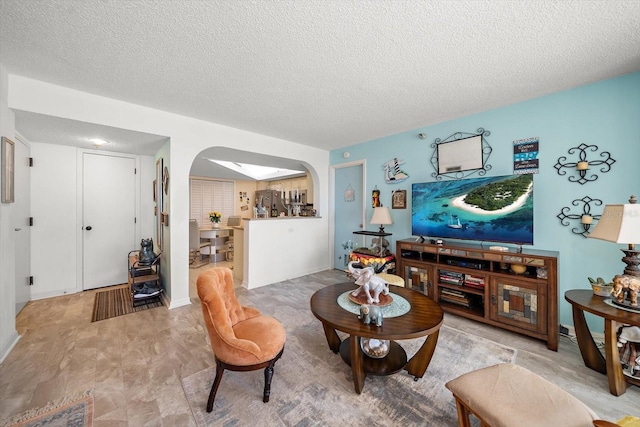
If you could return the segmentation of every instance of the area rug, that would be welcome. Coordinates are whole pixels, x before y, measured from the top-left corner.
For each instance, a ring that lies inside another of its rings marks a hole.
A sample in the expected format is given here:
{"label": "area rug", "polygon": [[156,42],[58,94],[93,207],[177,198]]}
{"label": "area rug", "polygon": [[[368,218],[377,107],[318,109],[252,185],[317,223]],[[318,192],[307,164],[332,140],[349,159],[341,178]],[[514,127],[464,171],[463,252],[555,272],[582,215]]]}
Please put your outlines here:
{"label": "area rug", "polygon": [[94,322],[132,313],[164,305],[161,300],[153,300],[148,303],[135,306],[132,305],[130,290],[128,285],[116,286],[106,290],[97,291],[95,297],[92,319],[91,321]]}
{"label": "area rug", "polygon": [[[215,373],[215,365],[182,379],[183,387],[198,426],[228,425],[281,426],[318,426],[337,425],[366,426],[415,425],[440,427],[457,425],[457,414],[454,399],[444,383],[458,376],[476,369],[500,363],[514,363],[517,350],[446,326],[441,328],[438,344],[430,365],[423,378],[417,381],[405,371],[389,376],[367,376],[361,395],[355,393],[350,369],[339,356],[329,350],[320,322],[313,318],[299,323],[287,323],[280,312],[279,319],[286,325],[296,325],[288,331],[283,357],[276,363],[269,404],[261,402],[265,376],[262,370],[250,372],[225,372],[211,413],[206,413],[206,404]],[[425,338],[399,341],[409,358],[419,349]],[[299,322],[306,316],[298,316]]]}
{"label": "area rug", "polygon": [[37,409],[33,409],[0,423],[0,427],[38,427],[42,426],[61,427],[89,427],[93,426],[93,393],[89,390],[79,394],[68,396],[58,401],[48,403],[45,407]]}

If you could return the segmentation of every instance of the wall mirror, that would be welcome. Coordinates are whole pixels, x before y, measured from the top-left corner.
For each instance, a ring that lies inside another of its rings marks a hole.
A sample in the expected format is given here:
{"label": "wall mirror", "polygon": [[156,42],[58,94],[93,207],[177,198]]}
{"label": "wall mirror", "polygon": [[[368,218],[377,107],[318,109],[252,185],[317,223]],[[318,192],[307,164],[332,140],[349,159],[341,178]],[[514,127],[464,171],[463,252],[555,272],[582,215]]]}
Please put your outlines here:
{"label": "wall mirror", "polygon": [[490,132],[482,128],[478,128],[477,133],[471,133],[457,132],[442,140],[438,137],[432,145],[434,152],[431,159],[431,162],[436,172],[431,175],[440,181],[444,176],[459,179],[466,177],[474,173],[483,175],[492,167],[487,164],[487,160],[492,150],[486,139]]}

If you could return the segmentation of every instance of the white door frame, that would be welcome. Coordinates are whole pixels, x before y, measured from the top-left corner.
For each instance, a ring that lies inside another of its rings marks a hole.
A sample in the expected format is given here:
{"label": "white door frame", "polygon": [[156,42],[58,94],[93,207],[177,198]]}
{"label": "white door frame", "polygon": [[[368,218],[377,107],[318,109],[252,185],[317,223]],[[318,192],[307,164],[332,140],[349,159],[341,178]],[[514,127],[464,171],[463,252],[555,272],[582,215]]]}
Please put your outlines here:
{"label": "white door frame", "polygon": [[[28,278],[31,274],[31,231],[29,223],[29,218],[31,214],[30,197],[31,199],[30,182],[30,167],[27,163],[25,158],[20,159],[16,157],[15,164],[16,179],[21,171],[27,173],[26,191],[18,191],[19,185],[26,183],[16,181],[16,194],[21,194],[22,202],[17,198],[11,217],[11,226],[16,233],[16,247],[18,238],[25,239],[21,242],[26,245],[26,252],[25,256],[16,256],[15,261],[15,266],[16,278],[15,283],[16,289],[15,298],[16,310],[15,315],[17,316],[19,312],[31,299],[31,291],[29,287]],[[22,153],[22,149],[18,147],[21,144],[26,148],[27,158],[30,158],[31,145],[27,140],[16,132],[15,139],[16,141],[15,154]],[[26,215],[16,218],[15,216],[24,213],[18,208],[27,207]],[[26,276],[17,277],[26,270]],[[18,254],[17,248],[14,253]],[[22,298],[26,296],[26,301]]]}
{"label": "white door frame", "polygon": [[[84,262],[83,264],[84,248],[83,240],[84,234],[83,201],[83,157],[85,153],[110,156],[134,158],[136,171],[135,178],[135,215],[136,219],[135,226],[135,241],[140,241],[141,205],[141,165],[140,156],[127,153],[111,152],[100,150],[77,149],[77,184],[76,188],[77,204],[77,216],[78,231],[76,235],[77,260],[76,279],[76,292],[82,292],[84,289],[83,274]],[[122,260],[124,266],[127,261],[127,254],[122,254]],[[139,248],[130,248],[133,250]]]}
{"label": "white door frame", "polygon": [[336,190],[335,175],[336,169],[362,165],[362,177],[363,189],[355,189],[356,191],[360,190],[363,204],[363,209],[361,221],[363,225],[366,224],[366,195],[364,189],[367,188],[366,179],[366,159],[349,162],[333,165],[330,166],[329,185],[329,238],[329,252],[330,266],[333,268],[337,268],[334,264],[335,259],[334,255],[335,237],[335,198]]}

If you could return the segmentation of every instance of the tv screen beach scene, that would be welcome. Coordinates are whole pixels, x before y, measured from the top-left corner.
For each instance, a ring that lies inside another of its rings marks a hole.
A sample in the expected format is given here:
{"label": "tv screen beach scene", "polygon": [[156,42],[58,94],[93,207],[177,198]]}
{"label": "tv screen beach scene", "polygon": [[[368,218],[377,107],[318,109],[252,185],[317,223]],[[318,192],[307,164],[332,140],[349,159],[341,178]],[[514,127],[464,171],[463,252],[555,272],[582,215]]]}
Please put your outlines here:
{"label": "tv screen beach scene", "polygon": [[413,183],[412,188],[412,234],[416,236],[499,242],[518,244],[533,244],[533,175],[527,174],[466,179],[423,183]]}

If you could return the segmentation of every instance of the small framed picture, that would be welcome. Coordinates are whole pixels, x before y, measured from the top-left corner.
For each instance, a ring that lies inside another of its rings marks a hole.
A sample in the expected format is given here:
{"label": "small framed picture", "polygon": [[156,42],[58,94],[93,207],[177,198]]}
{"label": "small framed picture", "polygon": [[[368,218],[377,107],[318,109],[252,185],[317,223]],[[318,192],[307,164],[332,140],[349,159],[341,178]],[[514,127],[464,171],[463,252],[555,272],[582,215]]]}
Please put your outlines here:
{"label": "small framed picture", "polygon": [[397,190],[392,192],[392,208],[395,209],[406,209],[406,190]]}

